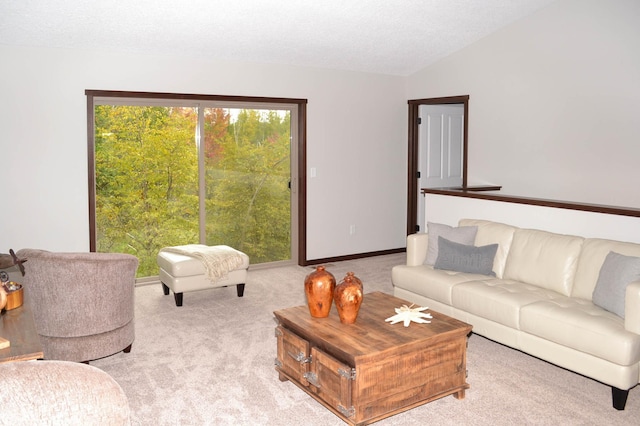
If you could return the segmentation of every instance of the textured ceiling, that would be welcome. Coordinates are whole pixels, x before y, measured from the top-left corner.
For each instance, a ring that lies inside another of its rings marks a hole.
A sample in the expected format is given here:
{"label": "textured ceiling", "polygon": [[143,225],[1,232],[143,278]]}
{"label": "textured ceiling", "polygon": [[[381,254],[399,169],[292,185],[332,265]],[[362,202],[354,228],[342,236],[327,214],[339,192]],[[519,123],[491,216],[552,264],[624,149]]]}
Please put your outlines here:
{"label": "textured ceiling", "polygon": [[142,52],[165,55],[182,55],[225,60],[273,63],[369,72],[405,76],[415,72],[511,23],[540,9],[555,0],[39,0],[0,0],[0,44]]}

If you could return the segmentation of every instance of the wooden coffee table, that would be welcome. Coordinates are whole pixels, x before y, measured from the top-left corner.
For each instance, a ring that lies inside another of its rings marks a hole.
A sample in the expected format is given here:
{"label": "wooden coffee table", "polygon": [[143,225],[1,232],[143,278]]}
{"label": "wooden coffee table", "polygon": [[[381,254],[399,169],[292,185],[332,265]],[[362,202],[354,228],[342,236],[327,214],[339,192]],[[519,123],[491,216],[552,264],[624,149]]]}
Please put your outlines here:
{"label": "wooden coffee table", "polygon": [[466,382],[466,356],[467,338],[473,326],[428,309],[434,318],[427,324],[412,323],[408,328],[401,323],[392,325],[384,320],[395,314],[394,309],[412,303],[380,292],[365,294],[356,324],[341,324],[334,306],[328,318],[312,318],[306,305],[275,311],[277,344],[276,368],[282,381],[290,380],[346,422],[353,425],[368,424],[448,395],[462,399],[469,386]]}

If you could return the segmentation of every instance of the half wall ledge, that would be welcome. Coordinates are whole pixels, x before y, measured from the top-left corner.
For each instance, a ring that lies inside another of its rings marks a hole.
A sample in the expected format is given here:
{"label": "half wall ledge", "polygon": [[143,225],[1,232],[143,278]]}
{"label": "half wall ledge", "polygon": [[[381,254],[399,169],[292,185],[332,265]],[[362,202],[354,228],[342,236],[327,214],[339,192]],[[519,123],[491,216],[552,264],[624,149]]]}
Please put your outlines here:
{"label": "half wall ledge", "polygon": [[485,192],[499,190],[500,186],[485,186],[481,187],[455,188],[421,188],[422,194],[431,194],[480,199],[512,203],[565,209],[597,213],[634,217],[640,217],[640,209],[623,207],[562,201],[506,195],[488,194]]}

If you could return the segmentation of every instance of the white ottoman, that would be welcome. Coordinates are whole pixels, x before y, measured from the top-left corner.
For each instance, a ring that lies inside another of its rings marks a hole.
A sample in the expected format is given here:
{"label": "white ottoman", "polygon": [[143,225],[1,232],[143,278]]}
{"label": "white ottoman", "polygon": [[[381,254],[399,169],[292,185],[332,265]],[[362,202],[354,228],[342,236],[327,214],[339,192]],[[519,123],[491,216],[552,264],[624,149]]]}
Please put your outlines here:
{"label": "white ottoman", "polygon": [[[242,264],[236,269],[230,272],[225,276],[213,282],[207,278],[204,265],[201,261],[193,257],[181,254],[162,251],[158,252],[157,261],[159,268],[159,275],[162,285],[164,294],[168,296],[170,288],[174,293],[176,306],[182,306],[183,300],[183,293],[188,292],[236,285],[238,298],[243,296],[247,275],[247,270],[249,266],[249,257],[244,253],[226,246],[219,246],[233,250],[242,256],[243,260]],[[209,246],[200,245],[205,248]]]}

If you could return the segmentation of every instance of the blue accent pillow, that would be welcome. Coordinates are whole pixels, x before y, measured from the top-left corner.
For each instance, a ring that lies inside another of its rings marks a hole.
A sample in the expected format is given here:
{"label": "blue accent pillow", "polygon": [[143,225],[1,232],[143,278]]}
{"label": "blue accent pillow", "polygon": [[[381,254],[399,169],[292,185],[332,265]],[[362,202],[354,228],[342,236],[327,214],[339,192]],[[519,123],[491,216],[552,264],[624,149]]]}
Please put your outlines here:
{"label": "blue accent pillow", "polygon": [[498,244],[492,244],[478,247],[471,245],[460,244],[440,237],[438,243],[439,247],[438,256],[433,269],[440,269],[493,276],[496,276],[492,269],[496,253],[498,248]]}
{"label": "blue accent pillow", "polygon": [[640,257],[635,257],[627,256],[611,251],[606,257],[601,268],[597,282],[592,295],[592,302],[596,305],[623,318],[625,309],[625,298],[626,288],[629,283],[640,280]]}

